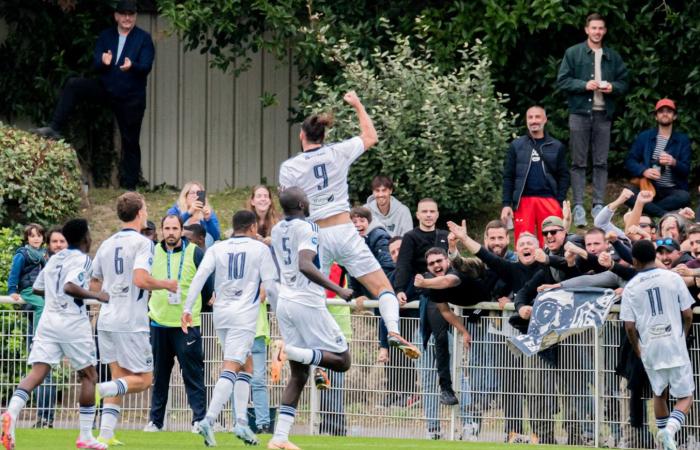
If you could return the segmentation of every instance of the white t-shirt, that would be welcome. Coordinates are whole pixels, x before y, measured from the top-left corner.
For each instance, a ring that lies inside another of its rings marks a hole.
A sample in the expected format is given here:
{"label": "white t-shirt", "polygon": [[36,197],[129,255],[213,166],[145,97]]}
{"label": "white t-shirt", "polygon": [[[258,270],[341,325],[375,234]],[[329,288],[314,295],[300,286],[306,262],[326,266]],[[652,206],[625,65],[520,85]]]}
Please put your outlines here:
{"label": "white t-shirt", "polygon": [[218,329],[227,328],[235,328],[252,321],[253,329],[256,324],[260,306],[260,287],[262,283],[275,280],[277,276],[277,270],[269,247],[258,240],[243,236],[235,236],[223,241],[217,242],[206,251],[203,259],[199,266],[190,286],[184,310],[191,312],[192,306],[209,276],[215,272],[215,287],[216,297],[213,308],[214,327]]}
{"label": "white t-shirt", "polygon": [[349,202],[347,178],[350,166],[365,151],[363,142],[360,137],[356,137],[337,143],[325,145],[317,150],[307,151],[299,154],[282,163],[280,170],[279,183],[280,189],[296,186],[302,189],[306,194],[310,203],[310,213],[309,220],[314,221],[332,216],[339,213],[349,211],[350,206]]}
{"label": "white t-shirt", "polygon": [[273,251],[280,271],[280,290],[277,301],[289,301],[313,307],[326,308],[326,293],[324,288],[317,284],[310,281],[299,269],[299,260],[298,255],[301,250],[310,250],[316,253],[315,263],[320,270],[318,227],[315,223],[296,218],[295,219],[279,221],[271,231]]}
{"label": "white t-shirt", "polygon": [[101,244],[96,254],[93,267],[93,277],[102,281],[102,290],[109,293],[110,297],[109,302],[101,306],[98,322],[98,330],[117,332],[140,332],[149,331],[148,306],[149,292],[136,287],[133,282],[133,275],[135,270],[142,269],[150,273],[153,260],[154,245],[152,241],[133,229],[123,229],[109,238]]}
{"label": "white t-shirt", "polygon": [[45,305],[43,313],[35,334],[36,340],[64,343],[92,341],[93,335],[87,311],[82,299],[76,299],[66,294],[64,290],[65,285],[70,282],[87,289],[91,273],[92,262],[89,256],[76,249],[65,249],[51,257],[47,264],[39,274],[33,285],[34,289],[44,291]]}
{"label": "white t-shirt", "polygon": [[646,368],[657,370],[683,366],[690,363],[686,346],[684,329],[681,315],[681,311],[691,308],[694,302],[685,284],[679,275],[668,270],[656,268],[638,273],[626,286],[623,293],[619,320],[635,322],[639,337],[642,360]]}

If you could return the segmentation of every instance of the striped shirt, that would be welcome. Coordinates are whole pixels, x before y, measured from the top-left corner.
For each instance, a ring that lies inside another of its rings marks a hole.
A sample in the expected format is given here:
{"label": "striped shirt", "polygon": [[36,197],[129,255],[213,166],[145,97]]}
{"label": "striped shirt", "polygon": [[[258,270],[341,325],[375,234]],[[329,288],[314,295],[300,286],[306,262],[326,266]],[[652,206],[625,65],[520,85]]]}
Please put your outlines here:
{"label": "striped shirt", "polygon": [[[656,185],[662,187],[674,187],[675,183],[673,179],[671,168],[670,166],[660,166],[661,178],[655,182]],[[668,143],[669,138],[660,134],[657,134],[656,145],[652,157],[652,161],[658,161],[662,153],[665,149]]]}

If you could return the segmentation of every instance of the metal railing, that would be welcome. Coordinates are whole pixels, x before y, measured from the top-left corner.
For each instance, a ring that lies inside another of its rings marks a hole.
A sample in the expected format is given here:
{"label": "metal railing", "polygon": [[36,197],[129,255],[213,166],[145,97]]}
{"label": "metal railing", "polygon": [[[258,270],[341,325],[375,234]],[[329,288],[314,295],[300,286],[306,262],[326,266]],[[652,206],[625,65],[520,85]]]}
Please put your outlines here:
{"label": "metal railing", "polygon": [[[367,437],[434,438],[502,442],[507,440],[599,446],[625,445],[652,448],[653,413],[647,396],[642,400],[641,413],[645,415],[643,428],[633,428],[628,424],[629,396],[625,379],[614,373],[624,332],[615,308],[599,337],[591,330],[570,338],[553,350],[531,358],[513,355],[506,345],[506,339],[517,332],[507,322],[513,313],[511,304],[501,311],[496,304],[484,303],[475,306],[488,314],[467,325],[473,338],[470,350],[465,352],[459,336],[449,335],[451,381],[460,404],[452,407],[440,405],[439,374],[435,367],[436,350],[433,340],[419,361],[411,361],[391,350],[389,363],[377,363],[379,317],[368,310],[351,314],[352,335],[349,342],[353,365],[346,374],[331,373],[332,389],[320,393],[308,383],[300,401],[293,434],[343,434]],[[18,382],[29,370],[26,361],[30,344],[28,311],[0,310],[0,399],[5,406]],[[19,425],[27,428],[36,422],[49,397],[54,400],[53,421],[55,427],[74,428],[78,426],[77,377],[65,361],[54,369],[44,388],[36,390],[20,418]],[[190,430],[191,414],[177,364],[171,378],[166,424],[167,430],[182,431]],[[208,399],[221,369],[221,353],[209,314],[202,314],[202,337],[205,359],[205,381]],[[120,428],[141,429],[148,421],[150,391],[128,395],[124,400]],[[691,448],[700,434],[700,421],[697,404],[692,408],[679,439]],[[417,345],[421,341],[418,318],[401,318],[401,333]],[[271,407],[278,406],[287,374],[285,368],[281,383],[267,383]],[[229,404],[219,418],[219,423],[225,430],[231,428],[232,418]],[[700,350],[694,347],[690,352],[697,386]],[[280,336],[273,313],[270,318],[272,340]],[[98,365],[98,371],[103,379],[107,377],[106,366]],[[700,328],[696,323],[693,335],[700,335]],[[8,303],[9,298],[0,296],[0,303]],[[374,307],[376,303],[366,302],[366,307]]]}

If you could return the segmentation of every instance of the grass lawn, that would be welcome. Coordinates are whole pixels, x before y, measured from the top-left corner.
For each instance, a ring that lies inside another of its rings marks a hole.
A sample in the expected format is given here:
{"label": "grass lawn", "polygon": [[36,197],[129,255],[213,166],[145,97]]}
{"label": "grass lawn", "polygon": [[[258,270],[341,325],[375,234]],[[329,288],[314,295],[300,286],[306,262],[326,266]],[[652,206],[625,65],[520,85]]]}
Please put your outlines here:
{"label": "grass lawn", "polygon": [[[294,436],[292,441],[303,449],[380,449],[384,450],[397,449],[419,449],[423,450],[438,449],[463,449],[484,450],[514,448],[513,444],[451,442],[447,441],[413,440],[374,438],[360,438],[317,436]],[[206,448],[201,437],[190,433],[165,432],[161,433],[146,433],[139,431],[118,431],[118,438],[125,443],[124,450],[195,449]],[[17,450],[73,449],[78,430],[41,430],[19,429],[17,433]],[[249,448],[229,433],[217,433],[217,443],[219,448]],[[582,449],[586,447],[550,446],[543,446],[547,448]],[[270,435],[263,435],[261,448],[265,448]]]}

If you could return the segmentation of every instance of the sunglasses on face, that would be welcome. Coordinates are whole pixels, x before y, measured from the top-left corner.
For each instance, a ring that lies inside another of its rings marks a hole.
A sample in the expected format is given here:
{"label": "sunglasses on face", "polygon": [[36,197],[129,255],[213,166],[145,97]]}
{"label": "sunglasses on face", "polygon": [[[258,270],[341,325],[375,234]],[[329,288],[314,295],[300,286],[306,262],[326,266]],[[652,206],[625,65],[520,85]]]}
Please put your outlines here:
{"label": "sunglasses on face", "polygon": [[674,241],[670,238],[665,238],[667,239],[659,239],[655,241],[657,246],[666,245],[673,245]]}
{"label": "sunglasses on face", "polygon": [[562,229],[555,229],[553,230],[546,230],[542,232],[542,235],[545,237],[551,235],[553,236],[557,234],[559,232],[564,230]]}

